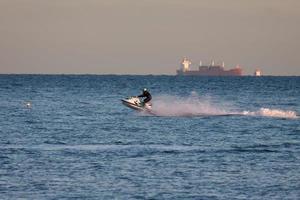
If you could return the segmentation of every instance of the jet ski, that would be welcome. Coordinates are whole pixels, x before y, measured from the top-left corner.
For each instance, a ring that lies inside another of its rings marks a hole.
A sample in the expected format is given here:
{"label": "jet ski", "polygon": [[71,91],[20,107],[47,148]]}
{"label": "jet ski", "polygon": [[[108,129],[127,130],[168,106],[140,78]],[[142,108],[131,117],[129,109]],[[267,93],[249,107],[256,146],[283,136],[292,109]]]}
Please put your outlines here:
{"label": "jet ski", "polygon": [[138,111],[142,111],[151,112],[152,106],[152,104],[148,103],[144,104],[138,97],[129,97],[125,99],[122,99],[122,103],[126,106],[130,108]]}

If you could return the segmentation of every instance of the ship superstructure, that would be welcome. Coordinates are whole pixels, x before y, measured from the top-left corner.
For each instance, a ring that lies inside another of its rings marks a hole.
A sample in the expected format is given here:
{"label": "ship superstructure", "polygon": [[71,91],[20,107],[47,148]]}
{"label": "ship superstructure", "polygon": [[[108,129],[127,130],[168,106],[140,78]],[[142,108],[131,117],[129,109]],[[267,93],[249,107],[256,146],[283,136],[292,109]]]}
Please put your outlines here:
{"label": "ship superstructure", "polygon": [[186,75],[205,76],[242,76],[242,70],[238,65],[234,68],[233,69],[225,70],[225,65],[223,61],[222,64],[223,65],[215,65],[215,63],[213,60],[210,65],[202,65],[202,64],[201,60],[199,66],[198,70],[192,70],[190,69],[191,61],[190,61],[185,57],[184,59],[183,57],[182,65],[181,69],[177,70],[177,75]]}

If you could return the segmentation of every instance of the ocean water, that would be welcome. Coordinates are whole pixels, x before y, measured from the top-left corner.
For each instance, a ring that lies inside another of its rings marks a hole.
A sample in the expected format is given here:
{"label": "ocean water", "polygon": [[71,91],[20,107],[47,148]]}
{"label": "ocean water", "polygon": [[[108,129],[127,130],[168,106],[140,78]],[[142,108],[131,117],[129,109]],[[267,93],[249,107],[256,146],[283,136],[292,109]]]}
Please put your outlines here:
{"label": "ocean water", "polygon": [[[0,75],[0,199],[300,199],[300,77],[188,77],[166,76],[148,76],[44,75]],[[155,115],[139,113],[124,106],[120,100],[125,97],[138,95],[145,86],[153,95],[153,108]]]}

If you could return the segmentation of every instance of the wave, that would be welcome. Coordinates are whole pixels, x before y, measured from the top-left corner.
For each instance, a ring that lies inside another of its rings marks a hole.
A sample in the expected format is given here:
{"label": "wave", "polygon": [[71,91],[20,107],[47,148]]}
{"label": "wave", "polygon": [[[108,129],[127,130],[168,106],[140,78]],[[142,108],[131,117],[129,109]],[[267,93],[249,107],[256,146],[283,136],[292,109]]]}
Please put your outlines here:
{"label": "wave", "polygon": [[[214,147],[203,145],[199,145],[165,144],[124,144],[120,145],[116,144],[80,144],[50,145],[46,144],[42,145],[12,145],[4,146],[0,147],[0,151],[5,151],[10,150],[11,154],[21,153],[22,152],[28,154],[35,154],[40,151],[66,151],[66,153],[73,153],[77,151],[89,151],[94,153],[97,152],[113,153],[116,152],[127,154],[132,157],[138,157],[147,155],[152,154],[171,154],[194,153],[222,153],[273,153],[285,151],[296,151],[300,144],[299,142],[282,142],[284,143],[268,144],[264,144],[242,145],[226,147]],[[6,159],[10,157],[4,156],[0,157]]]}

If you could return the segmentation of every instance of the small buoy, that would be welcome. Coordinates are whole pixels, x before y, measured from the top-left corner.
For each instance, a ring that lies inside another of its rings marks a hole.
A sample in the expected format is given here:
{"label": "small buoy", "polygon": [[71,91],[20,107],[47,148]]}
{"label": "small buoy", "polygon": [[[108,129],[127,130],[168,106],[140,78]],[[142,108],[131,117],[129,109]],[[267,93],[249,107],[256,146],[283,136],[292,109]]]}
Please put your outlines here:
{"label": "small buoy", "polygon": [[31,102],[26,102],[26,104],[25,104],[27,108],[31,108]]}

